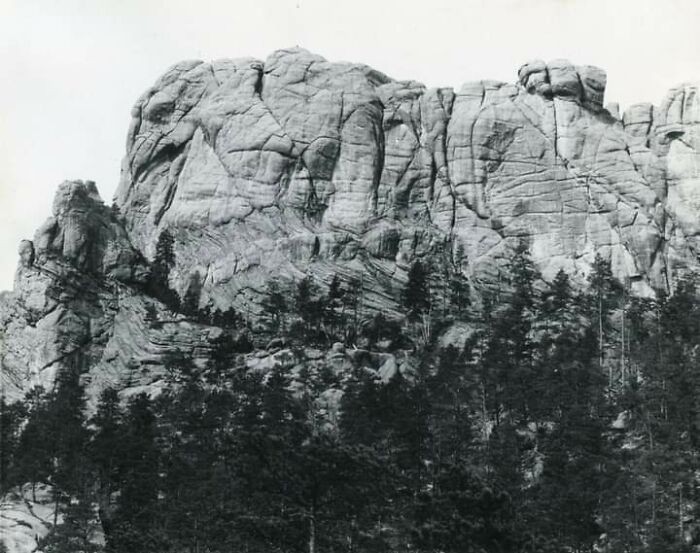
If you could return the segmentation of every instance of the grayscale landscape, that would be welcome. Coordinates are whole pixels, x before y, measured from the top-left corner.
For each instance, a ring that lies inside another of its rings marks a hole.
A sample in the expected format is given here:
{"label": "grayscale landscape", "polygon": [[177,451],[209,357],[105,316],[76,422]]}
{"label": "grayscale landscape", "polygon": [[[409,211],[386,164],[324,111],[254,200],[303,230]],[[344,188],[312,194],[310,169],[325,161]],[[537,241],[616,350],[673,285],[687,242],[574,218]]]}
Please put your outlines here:
{"label": "grayscale landscape", "polygon": [[362,63],[333,61],[300,47],[288,47],[260,59],[245,57],[176,63],[146,88],[131,110],[119,183],[113,199],[105,201],[91,180],[67,180],[57,187],[50,216],[20,245],[13,289],[0,294],[0,551],[10,553],[245,553],[418,552],[430,553],[693,552],[700,547],[700,85],[671,83],[662,102],[620,106],[606,97],[607,71],[580,59],[524,60],[508,82],[477,80],[452,89],[396,79]]}

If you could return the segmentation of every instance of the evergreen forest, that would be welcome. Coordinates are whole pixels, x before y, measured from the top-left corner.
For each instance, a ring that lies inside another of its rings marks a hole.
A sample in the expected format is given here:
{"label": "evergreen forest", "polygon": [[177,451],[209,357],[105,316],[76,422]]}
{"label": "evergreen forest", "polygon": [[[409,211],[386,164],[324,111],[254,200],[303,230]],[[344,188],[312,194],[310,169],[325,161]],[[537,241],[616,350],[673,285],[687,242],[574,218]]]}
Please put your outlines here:
{"label": "evergreen forest", "polygon": [[[598,256],[585,286],[575,285],[563,270],[549,283],[537,272],[526,247],[521,245],[501,276],[499,287],[478,288],[448,263],[431,260],[415,261],[397,292],[401,308],[395,312],[370,313],[363,305],[362,285],[335,277],[328,283],[271,281],[266,287],[262,313],[255,322],[232,310],[223,313],[200,307],[197,275],[182,299],[166,285],[171,253],[165,236],[152,269],[149,293],[195,321],[224,329],[210,361],[202,367],[184,353],[167,358],[161,393],[127,393],[107,387],[89,408],[84,379],[89,362],[77,355],[66,361],[52,389],[33,388],[21,401],[2,401],[0,416],[0,495],[49,488],[54,506],[54,526],[40,546],[45,553],[345,553],[384,552],[497,553],[622,552],[681,553],[700,545],[700,300],[694,278],[680,278],[672,292],[639,298],[614,278],[609,263]],[[288,350],[304,361],[292,371],[282,365],[251,371],[245,360],[264,350]],[[374,371],[367,360],[378,353],[403,361],[390,371]],[[338,370],[327,353],[352,353],[351,369]]]}

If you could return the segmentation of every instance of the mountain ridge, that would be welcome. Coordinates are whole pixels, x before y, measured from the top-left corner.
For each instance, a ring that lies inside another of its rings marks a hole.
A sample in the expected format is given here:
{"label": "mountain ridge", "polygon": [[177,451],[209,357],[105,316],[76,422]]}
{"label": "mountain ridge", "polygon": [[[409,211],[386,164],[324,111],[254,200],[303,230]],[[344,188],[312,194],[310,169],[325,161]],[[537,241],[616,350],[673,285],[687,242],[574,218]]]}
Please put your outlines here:
{"label": "mountain ridge", "polygon": [[[629,107],[621,117],[604,106],[605,72],[560,60],[524,64],[514,84],[485,81],[464,84],[458,92],[448,88],[429,89],[413,81],[396,81],[362,64],[332,63],[299,48],[275,51],[265,62],[250,58],[175,64],[138,100],[133,110],[121,180],[112,210],[102,204],[93,182],[65,182],[57,193],[52,216],[31,241],[22,241],[15,290],[3,298],[1,310],[3,381],[18,391],[33,383],[48,383],[71,351],[88,350],[97,386],[120,384],[134,361],[157,367],[168,352],[184,347],[203,359],[216,328],[168,314],[168,307],[147,291],[149,264],[165,229],[173,236],[174,262],[167,284],[183,299],[194,279],[201,281],[198,307],[224,311],[232,307],[255,318],[269,279],[296,281],[306,276],[326,287],[335,275],[348,282],[360,282],[366,312],[393,312],[410,265],[417,259],[441,259],[471,281],[476,291],[498,284],[502,268],[519,242],[526,241],[538,270],[549,280],[562,268],[583,284],[596,254],[610,261],[615,276],[638,294],[650,295],[697,268],[698,144],[700,117],[696,85],[674,87],[659,108],[646,103]],[[152,329],[146,318],[155,309],[168,324]]]}

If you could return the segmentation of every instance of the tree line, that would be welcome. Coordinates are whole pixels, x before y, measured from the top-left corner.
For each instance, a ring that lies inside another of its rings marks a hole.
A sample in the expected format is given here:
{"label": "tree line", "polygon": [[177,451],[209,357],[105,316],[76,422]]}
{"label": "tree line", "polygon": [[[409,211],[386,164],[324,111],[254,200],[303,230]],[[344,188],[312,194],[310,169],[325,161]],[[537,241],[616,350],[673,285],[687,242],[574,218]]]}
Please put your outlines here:
{"label": "tree line", "polygon": [[[199,368],[183,354],[166,360],[169,381],[159,396],[123,399],[112,389],[104,391],[94,414],[87,418],[81,378],[87,367],[77,358],[59,374],[54,391],[32,390],[22,402],[2,405],[0,485],[5,492],[20,484],[51,484],[58,524],[42,546],[47,553],[84,551],[133,552],[348,552],[412,550],[430,552],[690,551],[696,541],[698,453],[700,449],[699,302],[694,278],[681,279],[670,296],[659,291],[655,298],[637,298],[613,278],[609,263],[597,256],[585,289],[574,288],[564,271],[545,284],[522,243],[503,274],[502,286],[481,291],[478,302],[467,278],[438,263],[414,262],[400,292],[400,311],[364,319],[359,290],[335,279],[326,289],[306,278],[290,291],[271,281],[264,300],[262,333],[293,345],[323,347],[338,341],[373,350],[404,352],[411,361],[384,380],[360,361],[344,372],[323,361],[306,361],[295,374],[276,368],[264,373],[247,370],[239,347],[223,338],[207,367]],[[461,321],[470,329],[457,343],[445,344],[441,330]],[[94,544],[98,530],[105,535],[105,547]]]}

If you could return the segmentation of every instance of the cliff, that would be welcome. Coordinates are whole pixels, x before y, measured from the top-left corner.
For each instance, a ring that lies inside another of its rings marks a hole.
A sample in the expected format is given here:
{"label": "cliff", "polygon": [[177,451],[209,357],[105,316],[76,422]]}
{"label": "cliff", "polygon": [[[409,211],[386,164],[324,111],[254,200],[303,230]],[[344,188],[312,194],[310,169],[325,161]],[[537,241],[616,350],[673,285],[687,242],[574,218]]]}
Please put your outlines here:
{"label": "cliff", "polygon": [[494,284],[517,243],[524,240],[544,278],[552,278],[561,267],[582,284],[597,253],[610,260],[615,276],[641,295],[668,288],[679,275],[698,270],[700,187],[700,103],[696,84],[673,88],[660,106],[634,105],[620,117],[615,106],[604,107],[606,76],[602,69],[559,61],[524,64],[513,83],[486,81],[465,84],[460,90],[430,89],[415,81],[396,81],[365,65],[329,62],[300,48],[276,51],[264,62],[252,59],[182,62],[169,69],[134,105],[120,183],[113,208],[104,206],[92,182],[66,182],[59,187],[52,215],[31,240],[22,242],[14,291],[0,297],[3,386],[10,397],[35,384],[50,386],[56,371],[78,351],[90,368],[86,376],[93,391],[110,384],[120,388],[157,386],[164,356],[182,350],[204,363],[222,329],[174,313],[147,291],[146,280],[158,239],[166,228],[174,238],[175,263],[169,285],[182,297],[194,277],[201,280],[200,306],[224,311],[232,306],[254,319],[268,280],[294,281],[306,275],[323,287],[334,277],[361,280],[365,311],[393,311],[409,265],[417,259],[440,255],[470,279],[477,291]]}

